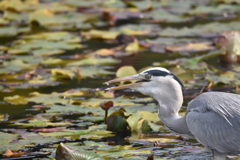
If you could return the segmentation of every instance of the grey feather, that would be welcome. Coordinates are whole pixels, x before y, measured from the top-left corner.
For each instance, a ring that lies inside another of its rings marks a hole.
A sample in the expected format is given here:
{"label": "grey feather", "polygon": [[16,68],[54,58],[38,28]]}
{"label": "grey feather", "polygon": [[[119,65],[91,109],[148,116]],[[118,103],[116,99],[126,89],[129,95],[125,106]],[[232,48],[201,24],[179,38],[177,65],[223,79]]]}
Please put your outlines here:
{"label": "grey feather", "polygon": [[222,117],[231,125],[232,125],[230,121],[228,120],[231,118],[236,117],[240,118],[240,95],[230,93],[218,92],[207,92],[200,95],[190,102],[189,103],[187,112],[191,111],[200,112],[214,111],[214,112],[218,113],[218,115]]}
{"label": "grey feather", "polygon": [[232,154],[240,154],[240,95],[233,94],[229,93],[217,92],[207,92],[200,95],[193,100],[189,103],[186,115],[186,120],[189,130],[192,132],[196,139],[206,146],[207,148],[217,150],[218,152]]}

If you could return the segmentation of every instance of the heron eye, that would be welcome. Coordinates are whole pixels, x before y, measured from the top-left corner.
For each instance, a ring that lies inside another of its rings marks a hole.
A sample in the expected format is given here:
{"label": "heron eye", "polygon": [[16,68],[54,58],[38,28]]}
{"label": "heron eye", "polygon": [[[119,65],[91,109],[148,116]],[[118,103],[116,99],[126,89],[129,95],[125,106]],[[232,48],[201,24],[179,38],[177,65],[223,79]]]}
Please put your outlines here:
{"label": "heron eye", "polygon": [[150,79],[151,77],[150,73],[149,75],[148,73],[145,77],[146,79]]}

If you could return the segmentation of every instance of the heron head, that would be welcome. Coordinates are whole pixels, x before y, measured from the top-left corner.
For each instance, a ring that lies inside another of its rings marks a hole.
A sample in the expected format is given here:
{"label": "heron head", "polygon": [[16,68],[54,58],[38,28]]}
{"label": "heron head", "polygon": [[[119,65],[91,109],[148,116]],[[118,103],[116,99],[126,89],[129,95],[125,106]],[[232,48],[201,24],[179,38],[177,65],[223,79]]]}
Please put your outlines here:
{"label": "heron head", "polygon": [[116,83],[114,82],[133,81],[133,80],[136,82],[129,84],[122,85],[115,87],[109,88],[106,90],[116,90],[128,88],[142,93],[143,94],[148,95],[153,97],[161,91],[163,93],[169,91],[169,89],[171,93],[171,88],[179,88],[183,87],[183,85],[179,79],[172,73],[168,70],[164,68],[160,67],[155,67],[146,70],[138,74],[120,78],[115,79],[105,82],[105,84]]}

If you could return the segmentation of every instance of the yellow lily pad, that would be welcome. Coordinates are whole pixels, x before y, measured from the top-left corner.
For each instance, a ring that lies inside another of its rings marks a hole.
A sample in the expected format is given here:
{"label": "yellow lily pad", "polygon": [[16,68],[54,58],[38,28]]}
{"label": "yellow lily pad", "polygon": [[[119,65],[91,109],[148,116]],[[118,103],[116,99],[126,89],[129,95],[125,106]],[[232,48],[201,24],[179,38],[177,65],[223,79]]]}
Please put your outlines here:
{"label": "yellow lily pad", "polygon": [[15,96],[4,97],[4,101],[15,105],[20,104],[27,104],[27,99],[25,97],[17,95],[13,95]]}
{"label": "yellow lily pad", "polygon": [[123,77],[132,75],[137,74],[137,72],[133,66],[123,66],[119,68],[116,73],[116,77]]}

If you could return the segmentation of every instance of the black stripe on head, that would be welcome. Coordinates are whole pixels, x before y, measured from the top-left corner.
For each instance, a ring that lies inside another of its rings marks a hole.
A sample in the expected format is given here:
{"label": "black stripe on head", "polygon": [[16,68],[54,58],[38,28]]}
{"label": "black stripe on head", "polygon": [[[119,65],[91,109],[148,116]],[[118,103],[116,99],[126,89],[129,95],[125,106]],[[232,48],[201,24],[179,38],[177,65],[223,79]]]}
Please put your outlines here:
{"label": "black stripe on head", "polygon": [[166,77],[164,76],[170,75],[170,73],[165,71],[159,70],[149,70],[145,72],[143,72],[149,74],[153,76],[161,76]]}
{"label": "black stripe on head", "polygon": [[183,89],[184,87],[184,86],[178,77],[177,77],[173,74],[171,72],[171,74],[176,81],[180,84]]}
{"label": "black stripe on head", "polygon": [[180,81],[178,77],[176,77],[173,73],[160,70],[150,70],[145,72],[143,72],[149,74],[153,76],[161,76],[166,77],[167,76],[171,76],[180,84],[183,89],[184,87],[184,86],[181,81]]}

